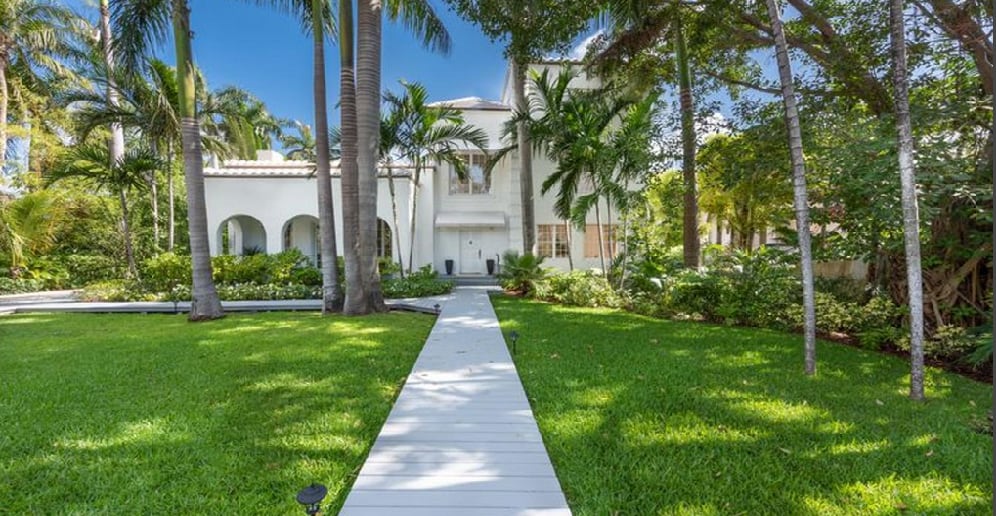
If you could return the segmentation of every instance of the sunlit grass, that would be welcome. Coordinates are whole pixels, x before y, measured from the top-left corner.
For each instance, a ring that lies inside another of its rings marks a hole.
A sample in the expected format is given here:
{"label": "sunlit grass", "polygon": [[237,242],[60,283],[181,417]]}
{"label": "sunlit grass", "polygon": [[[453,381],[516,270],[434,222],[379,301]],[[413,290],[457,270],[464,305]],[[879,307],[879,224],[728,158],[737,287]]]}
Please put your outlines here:
{"label": "sunlit grass", "polygon": [[182,316],[66,314],[0,317],[0,512],[46,514],[52,513],[297,514],[300,510],[293,498],[297,490],[314,481],[329,485],[331,514],[340,505],[433,323],[431,316],[396,313],[351,319],[296,313],[232,315],[220,321],[190,324]]}
{"label": "sunlit grass", "polygon": [[520,332],[516,362],[567,499],[576,515],[721,514],[989,514],[992,497],[992,438],[974,432],[970,422],[983,417],[992,401],[992,387],[937,370],[927,371],[929,401],[921,404],[908,400],[908,363],[893,357],[824,342],[819,345],[819,373],[813,378],[804,376],[801,337],[776,332],[657,320],[611,310],[576,309],[497,296],[493,300],[504,330]]}

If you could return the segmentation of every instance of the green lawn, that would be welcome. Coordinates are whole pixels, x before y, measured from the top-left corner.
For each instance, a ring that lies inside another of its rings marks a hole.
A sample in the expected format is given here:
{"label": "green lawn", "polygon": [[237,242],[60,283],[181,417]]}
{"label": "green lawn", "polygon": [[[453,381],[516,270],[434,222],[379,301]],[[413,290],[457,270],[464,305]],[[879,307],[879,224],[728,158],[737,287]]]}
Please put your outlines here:
{"label": "green lawn", "polygon": [[516,362],[565,493],[576,515],[728,514],[989,514],[992,497],[992,439],[971,429],[991,405],[992,387],[937,370],[928,371],[928,402],[921,404],[907,400],[908,368],[901,359],[825,342],[818,347],[819,373],[811,379],[803,374],[802,337],[768,331],[656,320],[618,311],[569,308],[496,296],[494,302],[504,331],[520,332]]}
{"label": "green lawn", "polygon": [[0,512],[47,514],[56,513],[299,514],[295,493],[314,480],[328,485],[334,515],[382,424],[434,321],[425,315],[394,313],[362,318],[323,318],[317,314],[266,313],[231,316],[219,321],[191,324],[183,316],[66,314],[0,317]]}

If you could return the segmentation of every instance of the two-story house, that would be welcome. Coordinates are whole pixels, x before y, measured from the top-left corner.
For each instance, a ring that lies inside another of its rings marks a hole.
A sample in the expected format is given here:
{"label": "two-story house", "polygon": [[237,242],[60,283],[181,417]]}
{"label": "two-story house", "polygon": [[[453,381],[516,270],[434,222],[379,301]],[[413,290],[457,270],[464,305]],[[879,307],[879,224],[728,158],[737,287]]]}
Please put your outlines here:
{"label": "two-story house", "polygon": [[[392,167],[399,223],[395,226],[386,170],[381,170],[378,183],[379,253],[384,256],[403,257],[408,264],[411,220],[415,218],[414,268],[429,264],[445,274],[449,260],[454,275],[468,276],[485,275],[500,267],[500,256],[507,250],[523,251],[522,219],[518,153],[510,152],[493,169],[491,174],[484,174],[485,154],[468,148],[465,158],[470,165],[470,175],[460,180],[451,164],[434,164],[423,172],[420,186],[414,187],[410,167]],[[205,190],[212,254],[272,253],[295,247],[314,259],[318,252],[316,181],[311,163],[285,160],[278,152],[261,151],[256,161],[229,161],[205,169]],[[585,228],[570,227],[553,214],[554,193],[541,194],[541,184],[555,169],[555,163],[540,153],[534,153],[533,166],[537,249],[548,265],[566,270],[571,257],[576,268],[600,267],[597,227],[593,215]],[[511,75],[507,73],[501,100],[491,101],[473,97],[437,102],[461,110],[467,122],[487,132],[489,152],[506,146],[502,136],[503,125],[511,118],[512,90]],[[333,188],[339,249],[342,245],[341,193],[338,167],[333,163]],[[607,255],[616,253],[614,237],[617,221],[603,217],[603,243]],[[598,80],[581,76],[571,87],[586,88],[595,86]],[[557,69],[561,63],[533,64],[533,69]],[[415,214],[411,211],[412,200],[417,200]]]}

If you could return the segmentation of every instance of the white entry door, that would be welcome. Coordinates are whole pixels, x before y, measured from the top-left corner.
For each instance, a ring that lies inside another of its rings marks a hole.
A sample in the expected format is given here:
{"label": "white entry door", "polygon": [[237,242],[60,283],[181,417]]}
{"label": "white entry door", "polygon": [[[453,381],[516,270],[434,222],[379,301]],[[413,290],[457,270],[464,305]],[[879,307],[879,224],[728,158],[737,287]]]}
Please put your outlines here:
{"label": "white entry door", "polygon": [[460,274],[483,274],[484,271],[483,266],[482,235],[480,231],[460,231]]}

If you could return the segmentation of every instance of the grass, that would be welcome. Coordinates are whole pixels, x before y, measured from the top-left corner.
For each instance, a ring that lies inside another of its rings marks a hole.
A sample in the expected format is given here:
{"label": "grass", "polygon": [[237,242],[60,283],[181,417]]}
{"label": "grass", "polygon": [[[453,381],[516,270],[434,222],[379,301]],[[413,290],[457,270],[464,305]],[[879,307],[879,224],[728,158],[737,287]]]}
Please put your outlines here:
{"label": "grass", "polygon": [[897,358],[831,343],[820,343],[817,376],[804,376],[801,337],[769,331],[657,320],[619,311],[570,308],[497,296],[493,300],[504,330],[520,332],[516,362],[561,483],[575,515],[728,514],[989,514],[992,501],[992,437],[974,432],[972,426],[992,404],[992,387],[941,371],[927,371],[929,402],[918,403],[908,400],[908,364]]}
{"label": "grass", "polygon": [[349,319],[297,313],[232,315],[220,321],[192,324],[183,317],[168,315],[36,315],[0,317],[0,512],[45,514],[52,513],[299,514],[294,494],[313,481],[327,484],[332,514],[342,503],[431,327],[432,317],[396,313]]}

